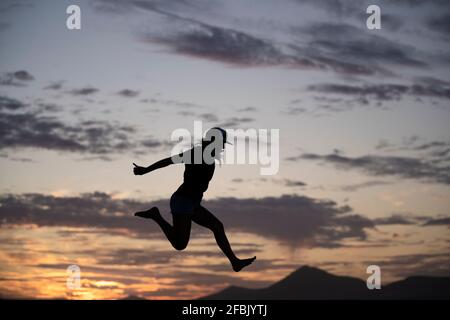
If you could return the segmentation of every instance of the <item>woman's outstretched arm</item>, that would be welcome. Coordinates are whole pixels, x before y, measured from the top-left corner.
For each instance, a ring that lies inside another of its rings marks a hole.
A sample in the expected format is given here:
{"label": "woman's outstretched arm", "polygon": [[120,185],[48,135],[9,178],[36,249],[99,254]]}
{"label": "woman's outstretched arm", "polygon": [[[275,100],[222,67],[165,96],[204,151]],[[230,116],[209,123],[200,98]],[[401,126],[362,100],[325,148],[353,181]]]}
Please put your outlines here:
{"label": "woman's outstretched arm", "polygon": [[134,163],[133,164],[134,166],[133,171],[135,175],[142,175],[161,168],[165,167],[174,163],[171,156],[158,161],[147,167],[145,167],[139,166]]}

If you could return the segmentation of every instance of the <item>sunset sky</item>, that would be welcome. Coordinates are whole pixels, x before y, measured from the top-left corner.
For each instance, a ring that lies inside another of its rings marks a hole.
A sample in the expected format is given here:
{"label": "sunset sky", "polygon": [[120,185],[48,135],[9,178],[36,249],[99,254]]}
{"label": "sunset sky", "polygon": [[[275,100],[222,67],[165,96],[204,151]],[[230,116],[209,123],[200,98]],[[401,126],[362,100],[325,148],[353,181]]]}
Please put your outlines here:
{"label": "sunset sky", "polygon": [[[230,285],[261,288],[280,279],[304,264],[339,274],[365,278],[367,265],[380,265],[383,284],[412,275],[450,276],[450,1],[400,0],[395,1],[325,0],[248,1],[164,0],[0,1],[0,298],[114,299],[135,296],[151,299],[190,299],[213,293]],[[132,174],[132,162],[145,166],[171,154],[171,133],[180,127],[193,131],[195,121],[203,121],[204,130],[215,125],[230,129],[280,129],[278,174],[262,177],[259,165],[218,165],[203,204],[222,220],[238,257],[258,256],[256,262],[240,273],[234,273],[208,230],[194,225],[187,250],[175,252],[155,223],[133,217],[133,212],[157,205],[167,219],[171,219],[167,201],[182,181],[183,165],[175,165],[138,178]],[[73,3],[81,7],[81,30],[66,29],[66,8]],[[367,5],[380,5],[382,30],[366,29]],[[71,290],[66,287],[67,266],[75,264],[81,268],[81,289]]]}

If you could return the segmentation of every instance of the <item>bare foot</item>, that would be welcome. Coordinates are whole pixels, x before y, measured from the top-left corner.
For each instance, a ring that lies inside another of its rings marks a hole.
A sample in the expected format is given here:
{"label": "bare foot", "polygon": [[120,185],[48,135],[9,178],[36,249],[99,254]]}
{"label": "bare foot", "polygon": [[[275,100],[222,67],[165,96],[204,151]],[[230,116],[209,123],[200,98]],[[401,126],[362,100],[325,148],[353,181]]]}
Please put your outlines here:
{"label": "bare foot", "polygon": [[252,257],[254,258],[242,259],[241,259],[236,262],[232,264],[233,269],[235,272],[239,272],[241,270],[245,267],[251,264],[256,258],[256,256]]}
{"label": "bare foot", "polygon": [[155,217],[156,216],[160,214],[159,209],[156,207],[152,207],[151,209],[144,211],[136,212],[134,215],[138,217],[149,219],[154,219]]}

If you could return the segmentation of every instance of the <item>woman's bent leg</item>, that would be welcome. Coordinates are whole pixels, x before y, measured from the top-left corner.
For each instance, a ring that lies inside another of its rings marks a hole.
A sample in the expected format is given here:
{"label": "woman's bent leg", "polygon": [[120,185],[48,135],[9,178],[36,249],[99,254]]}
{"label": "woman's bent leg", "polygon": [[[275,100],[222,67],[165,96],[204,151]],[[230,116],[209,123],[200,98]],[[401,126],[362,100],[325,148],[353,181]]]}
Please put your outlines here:
{"label": "woman's bent leg", "polygon": [[135,213],[136,217],[137,216],[154,220],[160,227],[173,247],[178,250],[182,250],[185,249],[189,241],[190,236],[191,224],[191,215],[185,214],[172,215],[173,219],[173,226],[163,218],[157,207],[154,207],[149,210]]}

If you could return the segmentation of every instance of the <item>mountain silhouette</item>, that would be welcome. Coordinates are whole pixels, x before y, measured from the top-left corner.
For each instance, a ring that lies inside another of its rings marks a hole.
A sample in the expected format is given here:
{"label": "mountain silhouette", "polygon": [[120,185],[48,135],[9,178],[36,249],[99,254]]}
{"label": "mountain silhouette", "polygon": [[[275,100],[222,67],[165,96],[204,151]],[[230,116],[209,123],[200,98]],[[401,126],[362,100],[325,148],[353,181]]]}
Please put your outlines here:
{"label": "mountain silhouette", "polygon": [[283,279],[267,287],[259,289],[254,289],[232,286],[214,294],[199,299],[222,300],[228,299],[237,300],[254,300],[259,299],[274,300],[281,299],[286,300],[309,299],[329,300],[362,299],[372,300],[373,299],[450,299],[450,277],[435,277],[415,276],[383,286],[380,290],[369,290],[366,285],[366,282],[360,279],[351,277],[334,275],[320,269],[307,266],[303,266],[287,276]]}

